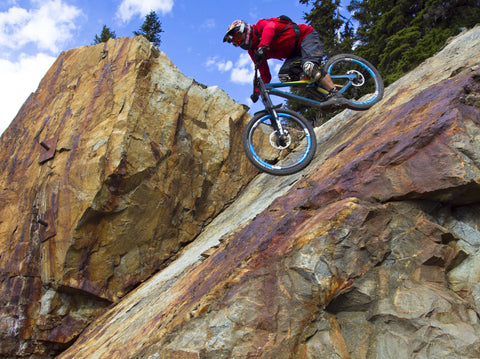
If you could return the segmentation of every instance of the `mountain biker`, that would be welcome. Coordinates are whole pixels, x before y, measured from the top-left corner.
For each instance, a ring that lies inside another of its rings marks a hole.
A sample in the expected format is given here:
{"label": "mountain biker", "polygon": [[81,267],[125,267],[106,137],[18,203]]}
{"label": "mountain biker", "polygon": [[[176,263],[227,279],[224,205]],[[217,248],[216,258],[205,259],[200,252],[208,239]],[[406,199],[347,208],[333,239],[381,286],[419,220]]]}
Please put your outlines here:
{"label": "mountain biker", "polygon": [[[323,69],[320,64],[323,53],[323,44],[319,35],[311,26],[304,24],[295,24],[287,16],[281,16],[277,18],[261,19],[254,25],[249,24],[242,20],[236,20],[229,26],[222,42],[227,42],[246,50],[256,65],[257,64],[263,81],[268,84],[271,80],[271,74],[266,60],[271,58],[280,59],[286,59],[280,70],[278,75],[281,82],[285,82],[298,80],[303,70],[310,80],[318,81],[325,90],[329,91],[325,104],[341,104],[344,100],[343,95],[338,91],[329,75]],[[324,96],[314,90],[313,96],[324,100]]]}

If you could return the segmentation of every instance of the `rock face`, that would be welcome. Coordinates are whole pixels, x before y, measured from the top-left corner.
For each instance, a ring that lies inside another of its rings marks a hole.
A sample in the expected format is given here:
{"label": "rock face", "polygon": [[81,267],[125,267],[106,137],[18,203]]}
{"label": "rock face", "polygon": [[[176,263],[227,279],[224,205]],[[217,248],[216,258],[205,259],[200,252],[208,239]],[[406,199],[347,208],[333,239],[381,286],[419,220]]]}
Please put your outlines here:
{"label": "rock face", "polygon": [[[184,249],[177,260],[143,284],[98,318],[60,358],[397,358],[480,358],[480,295],[478,262],[480,243],[480,31],[478,27],[452,40],[441,52],[389,88],[383,101],[365,113],[346,111],[318,129],[319,149],[313,164],[302,173],[285,179],[262,175],[256,177],[238,199],[209,225],[195,241]],[[202,260],[200,254],[212,246],[208,259]]]}
{"label": "rock face", "polygon": [[[0,230],[2,245],[2,315],[1,319],[2,353],[7,355],[35,353],[46,357],[68,347],[58,358],[480,358],[480,148],[480,26],[452,40],[440,53],[388,88],[384,100],[365,113],[346,111],[318,129],[319,150],[314,161],[303,173],[279,178],[262,174],[253,179],[234,202],[225,208],[253,173],[243,157],[237,138],[246,119],[245,110],[211,88],[204,89],[181,76],[171,64],[139,39],[113,41],[103,46],[64,53],[20,113],[14,125],[2,136],[2,202]],[[92,60],[91,49],[99,54],[94,65],[88,66],[72,80],[66,68],[69,56],[86,51],[77,66]],[[55,157],[39,166],[37,159],[39,142],[57,138]],[[116,95],[127,84],[128,65],[137,69],[132,75],[139,84],[128,96]],[[180,85],[159,81],[166,72],[174,72]],[[85,75],[97,83],[91,92],[81,89]],[[194,92],[212,104],[191,107]],[[155,114],[155,126],[143,124],[143,118]],[[135,60],[122,59],[127,47]],[[172,113],[158,122],[158,113]],[[221,147],[224,159],[215,160]],[[77,334],[95,317],[89,326],[77,338]]]}
{"label": "rock face", "polygon": [[196,237],[207,223],[223,210],[256,173],[238,149],[241,145],[241,130],[249,117],[244,107],[235,103],[216,87],[205,87],[186,77],[155,47],[142,37],[120,39],[103,44],[76,49],[62,54],[27,101],[1,139],[0,146],[0,269],[0,356],[51,356],[66,348],[98,313],[167,265],[181,248]]}

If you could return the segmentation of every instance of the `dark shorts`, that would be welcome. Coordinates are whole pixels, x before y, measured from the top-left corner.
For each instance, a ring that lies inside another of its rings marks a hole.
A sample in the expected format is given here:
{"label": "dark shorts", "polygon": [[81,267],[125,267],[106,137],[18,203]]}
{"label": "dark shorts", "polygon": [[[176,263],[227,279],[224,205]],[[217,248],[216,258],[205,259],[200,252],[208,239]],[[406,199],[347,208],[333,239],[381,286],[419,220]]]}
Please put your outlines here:
{"label": "dark shorts", "polygon": [[300,45],[300,49],[295,54],[290,57],[286,59],[279,72],[279,74],[288,74],[292,80],[297,80],[303,71],[302,68],[302,64],[307,61],[311,61],[319,65],[321,64],[321,60],[323,56],[323,43],[318,33],[314,29],[311,33],[306,36]]}

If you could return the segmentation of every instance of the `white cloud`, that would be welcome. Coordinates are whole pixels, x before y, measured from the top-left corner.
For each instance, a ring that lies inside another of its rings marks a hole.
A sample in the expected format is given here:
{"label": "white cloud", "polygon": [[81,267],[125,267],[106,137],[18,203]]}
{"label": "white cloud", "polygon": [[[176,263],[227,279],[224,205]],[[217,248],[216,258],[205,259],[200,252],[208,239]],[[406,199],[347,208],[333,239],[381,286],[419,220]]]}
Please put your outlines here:
{"label": "white cloud", "polygon": [[233,66],[233,63],[230,61],[225,61],[227,62],[222,62],[217,64],[218,68],[220,72],[226,72],[231,70]]}
{"label": "white cloud", "polygon": [[211,57],[206,60],[205,66],[209,69],[214,68],[221,73],[230,72],[230,80],[237,84],[244,84],[251,83],[253,79],[253,74],[254,68],[253,63],[250,57],[247,52],[242,52],[237,60],[234,65],[231,60],[225,60],[221,59],[217,56]]}
{"label": "white cloud", "polygon": [[74,6],[68,5],[61,0],[53,0],[43,1],[37,0],[32,2],[34,7],[28,10],[18,7],[11,7],[7,12],[0,12],[0,48],[13,49],[17,49],[28,44],[33,43],[41,50],[45,50],[53,52],[58,52],[60,46],[72,37],[72,31],[76,28],[75,21],[82,13],[81,10]]}
{"label": "white cloud", "polygon": [[[254,76],[254,65],[252,60],[248,53],[249,52],[242,52],[238,58],[234,65],[232,61],[228,60],[221,60],[216,56],[208,58],[205,64],[208,69],[214,68],[223,73],[231,71],[230,76],[230,80],[234,83],[243,85],[252,83]],[[278,81],[277,74],[283,63],[283,61],[273,59],[269,59],[268,61],[272,76],[272,81]]]}
{"label": "white cloud", "polygon": [[233,66],[233,65],[232,61],[228,60],[229,61],[220,60],[216,57],[212,57],[207,60],[205,65],[209,68],[214,67],[219,71],[223,73],[223,72],[227,72],[231,70]]}
{"label": "white cloud", "polygon": [[251,58],[248,52],[243,52],[239,57],[239,58],[237,61],[236,66],[243,67],[250,65],[253,66]]}
{"label": "white cloud", "polygon": [[124,22],[127,22],[131,20],[131,18],[137,15],[141,17],[147,14],[151,11],[159,11],[163,14],[169,13],[172,9],[174,4],[174,0],[123,0],[116,14],[117,17]]}
{"label": "white cloud", "polygon": [[252,61],[250,57],[247,52],[243,52],[239,57],[231,73],[231,81],[238,84],[247,84],[253,82],[254,72],[254,66]]}
{"label": "white cloud", "polygon": [[4,59],[0,59],[0,77],[2,80],[2,86],[0,86],[0,107],[2,110],[0,113],[0,135],[6,129],[30,94],[36,90],[40,81],[57,58],[41,53],[33,56],[22,54],[17,62],[12,62]]}
{"label": "white cloud", "polygon": [[[11,7],[6,11],[0,13],[0,77],[1,81],[0,90],[0,133],[2,133],[16,115],[30,93],[35,91],[41,79],[55,60],[51,55],[55,55],[73,35],[78,19],[83,13],[79,8],[69,5],[63,0],[30,0],[31,8],[27,9],[18,6],[19,1],[10,1]],[[12,60],[15,55],[17,59]]]}
{"label": "white cloud", "polygon": [[245,68],[235,68],[232,70],[231,77],[231,81],[235,83],[241,84],[245,84],[250,83],[253,81],[253,72],[251,69],[247,68],[243,67]]}

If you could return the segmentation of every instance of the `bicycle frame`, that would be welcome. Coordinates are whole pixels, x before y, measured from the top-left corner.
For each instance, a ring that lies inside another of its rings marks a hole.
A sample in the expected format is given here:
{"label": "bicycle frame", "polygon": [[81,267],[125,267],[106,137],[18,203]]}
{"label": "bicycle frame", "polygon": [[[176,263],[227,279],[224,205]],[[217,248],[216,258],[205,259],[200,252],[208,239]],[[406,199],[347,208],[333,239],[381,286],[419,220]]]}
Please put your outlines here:
{"label": "bicycle frame", "polygon": [[[342,101],[334,101],[334,106],[345,107],[353,110],[362,111],[368,109],[382,99],[384,91],[383,82],[380,75],[375,67],[366,60],[355,55],[343,54],[333,56],[323,67],[333,81],[339,93],[343,95]],[[265,84],[259,75],[258,66],[256,63],[254,86],[257,89],[251,97],[254,102],[258,101],[259,89],[266,109],[271,113],[271,105],[270,96],[276,96],[291,100],[313,108],[326,109],[332,107],[332,101],[327,101],[328,95],[327,90],[323,89],[318,82],[312,82],[307,78],[297,81],[270,83]],[[312,93],[304,96],[292,93],[283,88],[305,88]],[[322,97],[322,92],[325,97]]]}
{"label": "bicycle frame", "polygon": [[[318,84],[305,79],[303,80],[281,83],[273,83],[263,84],[266,92],[269,96],[272,95],[281,97],[286,99],[290,99],[308,106],[314,107],[322,109],[330,106],[331,105],[326,105],[321,101],[316,100],[297,95],[280,89],[285,87],[292,88],[318,88]],[[343,75],[331,76],[332,80],[339,79],[348,80],[347,84],[343,86],[337,85],[339,92],[343,93],[349,89],[352,85],[357,76],[354,74],[347,74]],[[321,88],[318,91],[326,95],[329,93],[325,90]],[[263,83],[260,77],[256,78]],[[264,101],[264,105],[267,106]]]}
{"label": "bicycle frame", "polygon": [[[275,110],[275,107],[270,98],[271,95],[293,100],[304,104],[311,107],[315,107],[320,109],[332,106],[321,101],[304,97],[279,89],[288,87],[289,88],[316,88],[326,96],[329,92],[319,87],[319,83],[312,82],[307,79],[289,82],[271,83],[265,84],[258,73],[258,66],[255,67],[254,88],[254,93],[251,97],[255,103],[257,99],[255,91],[257,89],[267,112],[271,115],[274,120],[272,125],[279,135],[280,142],[287,137]],[[357,77],[357,75],[348,73],[344,75],[337,75],[331,76],[332,80],[338,79],[349,80],[344,86],[337,85],[341,93],[345,92],[349,87],[353,85],[354,81]]]}
{"label": "bicycle frame", "polygon": [[[259,169],[264,172],[275,175],[287,175],[295,173],[306,167],[312,160],[315,154],[317,143],[313,123],[299,113],[287,108],[281,108],[283,104],[273,105],[271,96],[277,96],[315,108],[336,110],[346,108],[357,111],[366,110],[382,99],[384,91],[383,80],[374,66],[364,59],[355,55],[341,54],[334,56],[326,62],[325,68],[334,82],[336,88],[343,96],[329,96],[329,92],[321,87],[319,83],[310,81],[306,78],[299,81],[294,81],[265,84],[259,74],[258,65],[255,63],[254,82],[254,90],[251,99],[255,103],[260,97],[265,109],[256,112],[245,128],[242,138],[243,146],[247,158]],[[305,88],[307,98],[291,92],[290,88]]]}

